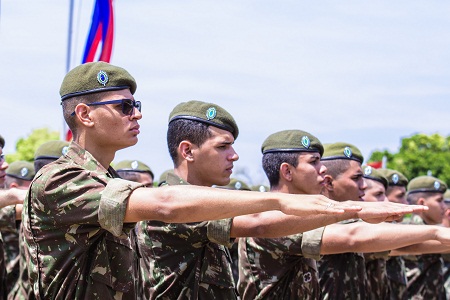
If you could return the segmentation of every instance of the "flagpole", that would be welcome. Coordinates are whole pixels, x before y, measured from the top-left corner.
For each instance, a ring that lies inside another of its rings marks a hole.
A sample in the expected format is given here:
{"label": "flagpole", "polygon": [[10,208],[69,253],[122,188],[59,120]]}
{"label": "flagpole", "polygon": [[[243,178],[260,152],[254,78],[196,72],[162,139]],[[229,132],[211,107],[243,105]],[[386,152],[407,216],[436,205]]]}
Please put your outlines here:
{"label": "flagpole", "polygon": [[[71,66],[71,59],[72,39],[72,32],[73,14],[74,0],[69,0],[69,14],[68,35],[67,47],[66,62],[66,73],[70,72]],[[66,140],[67,136],[67,129],[68,131],[67,125],[64,119],[63,120],[63,129],[61,132],[61,140]]]}

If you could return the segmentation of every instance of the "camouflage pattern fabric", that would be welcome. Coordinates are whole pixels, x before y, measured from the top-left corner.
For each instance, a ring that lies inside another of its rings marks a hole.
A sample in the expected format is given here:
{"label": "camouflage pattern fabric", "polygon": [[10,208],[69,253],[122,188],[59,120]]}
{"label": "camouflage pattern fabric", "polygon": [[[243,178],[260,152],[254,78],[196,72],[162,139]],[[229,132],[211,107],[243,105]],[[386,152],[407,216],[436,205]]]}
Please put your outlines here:
{"label": "camouflage pattern fabric", "polygon": [[[134,237],[131,233],[135,225],[117,221],[124,219],[126,202],[133,189],[139,186],[135,183],[113,178],[118,176],[112,168],[105,170],[89,152],[72,142],[66,155],[43,167],[33,181],[23,207],[23,222],[25,243],[29,256],[28,268],[30,277],[29,279],[36,299],[136,299],[135,283],[138,270],[138,262]],[[114,201],[120,201],[125,205],[113,205]],[[108,227],[104,224],[116,224]],[[115,193],[115,197],[108,197]]]}
{"label": "camouflage pattern fabric", "polygon": [[0,234],[0,300],[4,300],[7,299],[6,277],[5,255],[4,250],[4,246],[3,239],[1,233]]}
{"label": "camouflage pattern fabric", "polygon": [[406,291],[407,281],[405,263],[401,256],[395,256],[389,258],[386,262],[386,266],[387,276],[390,293],[390,300],[402,299],[403,293]]}
{"label": "camouflage pattern fabric", "polygon": [[7,271],[6,280],[6,287],[8,294],[16,282],[18,278],[19,274],[19,241],[18,226],[20,225],[20,221],[16,223],[16,214],[15,205],[11,205],[0,209],[0,230],[2,234],[4,243],[5,259],[6,273]]}
{"label": "camouflage pattern fabric", "polygon": [[[447,299],[444,284],[444,263],[441,254],[426,254],[422,255],[416,255],[417,261],[410,260],[405,261],[407,269],[407,275],[409,272],[407,288],[403,296],[403,299],[424,299],[428,300],[437,299]],[[425,224],[419,215],[413,215],[409,222],[410,224],[423,225]]]}
{"label": "camouflage pattern fabric", "polygon": [[[369,299],[365,263],[364,257],[362,253],[345,253],[341,254],[325,255],[317,262],[319,271],[319,282],[322,293],[321,299],[326,299],[337,300],[341,299],[362,300]],[[339,223],[346,224],[356,222],[360,220],[348,220]]]}
{"label": "camouflage pattern fabric", "polygon": [[[143,279],[143,299],[238,299],[232,274],[230,254],[227,248],[231,246],[230,234],[232,219],[225,219],[216,221],[181,224],[169,224],[155,221],[139,222],[138,227],[139,246],[142,254],[141,265],[141,275]],[[172,185],[189,184],[173,174],[168,174],[166,185]]]}
{"label": "camouflage pattern fabric", "polygon": [[252,299],[318,299],[320,295],[320,291],[317,268],[314,258],[319,258],[321,241],[324,228],[320,228],[303,234],[297,234],[279,238],[243,238],[239,239],[239,265],[240,275],[238,286],[239,292],[243,300]]}
{"label": "camouflage pattern fabric", "polygon": [[450,299],[450,253],[444,253],[446,254],[442,254],[442,256],[444,263],[444,286],[446,293],[447,300],[448,299]]}
{"label": "camouflage pattern fabric", "polygon": [[386,267],[386,260],[388,256],[389,252],[387,250],[386,252],[374,253],[364,253],[365,262],[366,266],[366,270],[368,282],[367,283],[369,295],[369,299],[377,300],[380,299],[390,299],[390,290],[388,284],[387,274]]}
{"label": "camouflage pattern fabric", "polygon": [[30,300],[35,299],[29,282],[27,263],[29,261],[28,248],[25,247],[23,237],[23,227],[21,222],[19,237],[20,244],[19,265],[19,275],[17,280],[11,291],[9,292],[8,296],[8,300]]}

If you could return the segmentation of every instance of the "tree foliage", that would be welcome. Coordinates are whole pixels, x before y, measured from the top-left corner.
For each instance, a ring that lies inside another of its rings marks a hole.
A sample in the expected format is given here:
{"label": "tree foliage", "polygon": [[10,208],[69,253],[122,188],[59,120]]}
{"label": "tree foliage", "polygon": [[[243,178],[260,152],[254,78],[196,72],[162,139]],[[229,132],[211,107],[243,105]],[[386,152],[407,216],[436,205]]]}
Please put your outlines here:
{"label": "tree foliage", "polygon": [[42,144],[49,141],[54,140],[59,140],[60,134],[56,131],[51,131],[47,128],[43,128],[39,129],[36,129],[31,132],[31,134],[24,138],[19,139],[16,144],[16,152],[11,154],[6,155],[6,159],[8,163],[19,160],[23,160],[32,162],[34,159],[34,155],[37,148]]}
{"label": "tree foliage", "polygon": [[423,134],[416,134],[409,137],[403,138],[398,153],[391,153],[387,150],[379,151],[374,151],[371,155],[369,161],[377,161],[381,160],[383,156],[387,156],[387,168],[395,169],[402,173],[409,179],[419,176],[431,174],[431,175],[445,181],[449,186],[450,182],[450,136],[445,137],[438,134],[433,134],[429,135]]}

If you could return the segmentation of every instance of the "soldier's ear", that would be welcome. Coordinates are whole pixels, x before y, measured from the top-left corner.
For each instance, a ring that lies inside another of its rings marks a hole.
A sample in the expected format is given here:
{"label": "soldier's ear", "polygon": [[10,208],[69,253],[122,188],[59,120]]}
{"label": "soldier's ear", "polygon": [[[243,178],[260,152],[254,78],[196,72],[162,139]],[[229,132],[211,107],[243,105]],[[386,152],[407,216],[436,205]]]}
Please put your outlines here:
{"label": "soldier's ear", "polygon": [[425,205],[426,199],[422,197],[420,197],[417,201],[417,205]]}
{"label": "soldier's ear", "polygon": [[324,188],[328,190],[328,191],[332,191],[334,190],[333,183],[333,177],[329,175],[325,175],[324,178]]}
{"label": "soldier's ear", "polygon": [[280,166],[280,179],[283,179],[290,182],[291,180],[292,182],[292,174],[291,170],[292,166],[290,164],[286,163],[282,163]]}
{"label": "soldier's ear", "polygon": [[192,161],[194,160],[193,151],[193,146],[194,146],[190,141],[184,140],[179,144],[178,148],[178,152],[179,156],[182,160]]}

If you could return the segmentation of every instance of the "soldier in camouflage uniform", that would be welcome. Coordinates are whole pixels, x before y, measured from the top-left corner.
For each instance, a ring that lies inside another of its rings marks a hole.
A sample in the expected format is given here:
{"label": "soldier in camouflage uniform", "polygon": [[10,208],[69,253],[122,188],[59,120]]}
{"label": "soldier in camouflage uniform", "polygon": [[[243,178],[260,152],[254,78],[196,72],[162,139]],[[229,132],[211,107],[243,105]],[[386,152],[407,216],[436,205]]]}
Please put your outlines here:
{"label": "soldier in camouflage uniform", "polygon": [[[279,238],[250,238],[240,239],[240,273],[239,290],[243,299],[265,298],[290,299],[319,298],[320,292],[315,261],[311,258],[317,258],[322,254],[340,253],[352,251],[356,247],[363,249],[368,249],[366,236],[370,240],[376,240],[380,235],[371,236],[366,232],[371,232],[374,225],[359,222],[368,226],[353,226],[331,225],[301,234],[297,234]],[[321,191],[326,169],[319,160],[323,151],[321,143],[317,138],[306,132],[298,130],[288,130],[275,133],[268,137],[262,146],[263,156],[263,167],[271,185],[271,190],[276,192],[300,194],[317,193]],[[330,224],[340,220],[361,217],[372,222],[384,221],[386,217],[369,216],[362,213],[367,207],[378,208],[382,211],[390,203],[368,203],[360,202],[364,209],[356,214],[344,214],[331,220],[324,218],[320,218],[318,224],[316,215],[302,220],[318,225]],[[378,243],[377,249],[385,250],[392,246],[392,242],[385,239],[382,243]],[[431,238],[432,234],[427,235]]]}
{"label": "soldier in camouflage uniform", "polygon": [[[17,204],[0,209],[0,226],[5,245],[7,277],[7,291],[10,292],[18,279],[19,275],[19,250],[23,245],[19,239],[19,232],[22,209],[22,204]],[[25,161],[16,161],[11,163],[6,171],[5,186],[7,188],[16,188],[26,190],[29,186],[35,174],[34,166],[33,163]]]}
{"label": "soldier in camouflage uniform", "polygon": [[[391,300],[401,299],[403,294],[406,289],[407,283],[406,270],[404,260],[402,256],[390,256],[386,262],[386,269]],[[406,187],[408,183],[408,179],[401,173],[396,170],[388,169],[382,169],[378,170],[388,179],[388,186],[386,190],[386,197],[390,202],[407,204],[406,195]],[[403,216],[393,221],[396,222],[400,222],[403,220]]]}
{"label": "soldier in camouflage uniform", "polygon": [[24,202],[23,213],[24,238],[29,260],[28,270],[34,297],[40,299],[135,299],[139,296],[136,287],[138,267],[138,253],[133,229],[139,220],[158,220],[164,222],[192,222],[228,218],[241,214],[247,214],[280,209],[284,213],[302,216],[315,211],[327,214],[341,213],[344,207],[337,203],[332,209],[326,209],[328,203],[335,203],[324,197],[314,197],[305,205],[298,205],[299,197],[267,197],[262,193],[240,192],[198,187],[166,187],[162,189],[147,189],[136,183],[120,179],[110,164],[118,150],[134,145],[140,132],[138,122],[142,118],[140,102],[133,99],[136,86],[134,78],[124,69],[102,62],[82,64],[70,71],[64,78],[60,91],[64,118],[73,134],[73,139],[66,154],[57,160],[45,166],[37,173]]}
{"label": "soldier in camouflage uniform", "polygon": [[[425,254],[417,256],[417,261],[408,260],[407,268],[407,272],[414,274],[412,277],[408,278],[408,283],[406,291],[403,296],[403,299],[447,299],[444,284],[444,262],[441,254],[437,253],[433,254]],[[430,176],[420,176],[411,180],[408,185],[407,192],[407,198],[410,203],[415,204],[423,204],[428,206],[429,210],[413,215],[409,221],[408,224],[432,225],[441,223],[446,210],[443,194],[447,191],[447,185],[442,181],[437,178]]]}
{"label": "soldier in camouflage uniform", "polygon": [[[387,275],[386,262],[389,256],[389,251],[384,252],[370,253],[364,253],[366,271],[368,282],[367,281],[369,296],[369,298],[374,300],[381,299],[390,299],[390,292]],[[369,166],[363,166],[363,177],[367,186],[363,200],[366,202],[380,202],[387,201],[386,194],[386,190],[388,186],[388,180],[380,171]]]}

